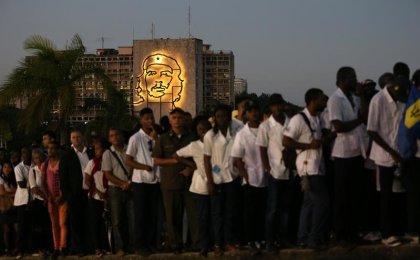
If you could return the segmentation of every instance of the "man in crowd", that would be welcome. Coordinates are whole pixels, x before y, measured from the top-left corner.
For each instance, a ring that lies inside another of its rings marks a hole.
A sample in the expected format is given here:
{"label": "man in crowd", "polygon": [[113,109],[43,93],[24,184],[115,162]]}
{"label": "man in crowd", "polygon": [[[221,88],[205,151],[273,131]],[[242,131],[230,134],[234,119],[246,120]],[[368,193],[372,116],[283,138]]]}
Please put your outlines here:
{"label": "man in crowd", "polygon": [[63,156],[60,167],[60,175],[61,187],[64,199],[68,202],[69,224],[71,240],[71,248],[74,253],[81,256],[86,253],[86,238],[85,234],[86,224],[87,193],[88,188],[84,181],[84,170],[90,159],[87,153],[87,148],[84,146],[82,134],[80,130],[72,130],[70,134],[71,148]]}
{"label": "man in crowd", "polygon": [[[112,127],[108,132],[108,140],[111,144],[111,148],[104,152],[102,160],[102,170],[108,180],[108,202],[111,213],[111,219],[112,223],[116,255],[120,257],[124,256],[127,251],[134,251],[135,232],[134,223],[135,223],[134,214],[134,203],[131,190],[131,170],[125,163],[126,148],[124,145],[123,137],[120,130]],[[125,235],[125,230],[128,230],[128,239]]]}
{"label": "man in crowd", "polygon": [[166,221],[166,225],[170,244],[175,254],[181,253],[183,249],[182,233],[184,205],[186,209],[192,241],[194,246],[196,245],[198,236],[194,202],[192,196],[188,191],[191,180],[190,176],[184,176],[185,171],[183,171],[183,165],[179,163],[173,156],[177,151],[189,144],[192,140],[192,135],[185,131],[184,122],[184,110],[177,108],[170,112],[169,120],[171,127],[171,131],[160,136],[155,145],[152,154],[155,166],[161,166],[160,176],[161,184],[161,189],[165,211]]}

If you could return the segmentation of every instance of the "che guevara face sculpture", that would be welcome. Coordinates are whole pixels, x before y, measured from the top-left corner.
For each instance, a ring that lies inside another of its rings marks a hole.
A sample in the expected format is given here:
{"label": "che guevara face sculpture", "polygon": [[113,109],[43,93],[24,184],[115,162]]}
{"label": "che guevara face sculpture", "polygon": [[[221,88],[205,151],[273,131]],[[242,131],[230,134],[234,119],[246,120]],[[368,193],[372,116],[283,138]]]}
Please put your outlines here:
{"label": "che guevara face sculpture", "polygon": [[183,81],[181,78],[181,68],[175,59],[166,55],[157,53],[147,57],[143,62],[141,69],[141,74],[137,76],[137,83],[135,88],[138,98],[136,103],[139,104],[145,101],[153,103],[157,103],[162,102],[167,103],[172,102],[174,108],[176,102],[180,101],[183,85]]}

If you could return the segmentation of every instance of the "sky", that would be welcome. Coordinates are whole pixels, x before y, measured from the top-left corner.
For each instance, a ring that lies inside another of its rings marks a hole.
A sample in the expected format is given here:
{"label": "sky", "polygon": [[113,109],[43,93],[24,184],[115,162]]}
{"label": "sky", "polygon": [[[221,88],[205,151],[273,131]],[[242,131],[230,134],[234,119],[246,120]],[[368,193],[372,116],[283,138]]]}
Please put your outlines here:
{"label": "sky", "polygon": [[41,35],[53,41],[58,48],[63,48],[76,32],[81,35],[88,52],[93,53],[96,48],[101,48],[101,37],[104,37],[104,48],[132,45],[133,33],[135,39],[151,39],[151,24],[155,26],[155,38],[188,38],[188,6],[191,6],[191,35],[209,44],[216,50],[232,50],[235,56],[235,77],[248,79],[248,91],[256,93],[281,93],[286,100],[300,105],[304,103],[304,94],[307,89],[314,87],[321,88],[327,94],[331,94],[335,89],[335,75],[340,66],[351,66],[355,68],[359,81],[368,78],[376,81],[381,74],[392,70],[393,65],[399,61],[407,63],[412,72],[420,68],[420,0],[215,0],[36,0],[0,0],[0,82],[4,81],[8,75],[24,56],[31,54],[23,49],[23,41],[31,35]]}

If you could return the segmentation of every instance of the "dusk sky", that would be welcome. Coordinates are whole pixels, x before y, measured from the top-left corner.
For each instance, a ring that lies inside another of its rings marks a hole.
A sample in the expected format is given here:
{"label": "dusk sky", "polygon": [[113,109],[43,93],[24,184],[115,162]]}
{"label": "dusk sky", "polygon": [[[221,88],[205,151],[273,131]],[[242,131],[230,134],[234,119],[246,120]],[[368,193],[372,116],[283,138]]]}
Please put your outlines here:
{"label": "dusk sky", "polygon": [[2,82],[23,57],[29,53],[23,50],[23,41],[34,33],[51,39],[60,49],[77,33],[81,35],[89,53],[101,47],[101,37],[105,37],[105,48],[132,45],[133,31],[135,39],[151,39],[151,23],[155,24],[155,38],[188,38],[188,5],[191,5],[191,32],[193,37],[199,38],[216,50],[233,50],[235,57],[235,76],[248,80],[249,92],[282,93],[285,99],[298,104],[303,104],[303,95],[308,88],[315,87],[323,89],[329,95],[335,90],[335,76],[338,68],[345,65],[355,67],[359,80],[370,78],[376,81],[383,72],[392,71],[393,64],[398,61],[407,62],[412,72],[420,67],[420,0],[274,0],[270,1],[244,0],[153,0],[148,1],[102,0],[0,0],[0,82]]}

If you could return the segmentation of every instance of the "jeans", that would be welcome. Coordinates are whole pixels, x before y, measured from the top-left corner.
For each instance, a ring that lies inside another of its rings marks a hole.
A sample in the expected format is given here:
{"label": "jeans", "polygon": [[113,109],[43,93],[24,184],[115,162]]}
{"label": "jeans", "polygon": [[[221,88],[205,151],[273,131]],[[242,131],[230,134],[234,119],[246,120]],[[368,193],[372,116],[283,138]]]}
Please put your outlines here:
{"label": "jeans", "polygon": [[[108,204],[110,209],[114,240],[115,245],[114,246],[116,251],[121,250],[126,250],[133,251],[134,247],[135,235],[135,230],[134,225],[135,221],[134,212],[134,204],[132,196],[131,191],[124,191],[118,187],[110,186],[108,190]],[[125,234],[128,234],[128,239],[127,237]],[[128,247],[124,247],[125,244]]]}
{"label": "jeans", "polygon": [[156,230],[158,211],[158,206],[157,201],[159,190],[159,184],[132,183],[133,187],[134,213],[136,221],[135,224],[136,236],[136,240],[135,244],[137,249],[145,249],[149,247],[156,247]]}
{"label": "jeans", "polygon": [[291,193],[291,180],[279,180],[274,178],[270,175],[268,176],[267,197],[267,205],[265,219],[265,226],[267,247],[273,247],[276,235],[278,234],[282,243],[286,243],[287,241],[289,218],[289,210],[291,201],[290,197]]}
{"label": "jeans", "polygon": [[233,229],[235,218],[234,206],[238,203],[237,198],[237,190],[239,186],[239,177],[237,179],[229,183],[215,185],[215,192],[211,196],[211,210],[212,224],[215,242],[215,246],[222,246],[226,244],[232,245],[236,242],[233,233]]}
{"label": "jeans", "polygon": [[310,246],[314,246],[323,244],[327,229],[329,210],[329,203],[328,192],[326,182],[326,178],[323,176],[316,175],[308,177],[310,187],[309,191],[304,192],[304,197],[302,205],[298,235],[298,243],[306,244]]}

